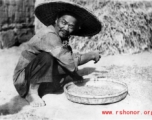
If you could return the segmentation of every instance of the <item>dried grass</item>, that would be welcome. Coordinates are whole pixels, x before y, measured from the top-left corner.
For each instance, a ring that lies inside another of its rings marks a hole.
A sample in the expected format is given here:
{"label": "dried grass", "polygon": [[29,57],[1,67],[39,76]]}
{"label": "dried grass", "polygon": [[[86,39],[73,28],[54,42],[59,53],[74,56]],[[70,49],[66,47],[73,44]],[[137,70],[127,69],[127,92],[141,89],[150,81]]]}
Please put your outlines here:
{"label": "dried grass", "polygon": [[92,37],[72,37],[70,42],[74,50],[80,51],[81,52],[85,52],[93,50],[98,50],[103,54],[109,55],[127,53],[138,53],[152,48],[152,34],[151,36],[152,28],[152,2],[150,1],[138,1],[134,2],[120,1],[96,0],[92,1],[80,0],[71,0],[88,8],[92,10],[98,17],[102,23],[103,28],[101,32],[97,35]]}

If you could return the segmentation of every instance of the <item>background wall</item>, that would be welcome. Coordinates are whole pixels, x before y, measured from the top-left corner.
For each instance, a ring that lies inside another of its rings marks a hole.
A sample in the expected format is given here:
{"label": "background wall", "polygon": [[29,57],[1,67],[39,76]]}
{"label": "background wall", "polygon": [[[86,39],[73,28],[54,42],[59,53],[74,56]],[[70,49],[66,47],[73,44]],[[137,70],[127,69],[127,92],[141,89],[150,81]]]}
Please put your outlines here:
{"label": "background wall", "polygon": [[8,48],[15,45],[19,45],[21,43],[26,41],[32,37],[34,33],[34,24],[33,26],[34,18],[33,14],[34,8],[35,0],[0,0],[0,48]]}

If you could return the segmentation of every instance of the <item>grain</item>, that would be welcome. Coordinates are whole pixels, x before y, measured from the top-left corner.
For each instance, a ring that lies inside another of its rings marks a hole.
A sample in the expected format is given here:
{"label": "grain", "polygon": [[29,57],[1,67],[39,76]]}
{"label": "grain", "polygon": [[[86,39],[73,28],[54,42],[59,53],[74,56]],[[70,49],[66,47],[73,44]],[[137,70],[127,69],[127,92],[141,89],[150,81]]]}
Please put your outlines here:
{"label": "grain", "polygon": [[114,85],[103,84],[102,86],[102,84],[99,86],[86,86],[88,85],[84,86],[72,85],[68,90],[69,93],[73,93],[79,95],[84,95],[97,96],[101,96],[112,95],[120,93],[123,89],[124,90],[122,86],[115,85],[113,84]]}

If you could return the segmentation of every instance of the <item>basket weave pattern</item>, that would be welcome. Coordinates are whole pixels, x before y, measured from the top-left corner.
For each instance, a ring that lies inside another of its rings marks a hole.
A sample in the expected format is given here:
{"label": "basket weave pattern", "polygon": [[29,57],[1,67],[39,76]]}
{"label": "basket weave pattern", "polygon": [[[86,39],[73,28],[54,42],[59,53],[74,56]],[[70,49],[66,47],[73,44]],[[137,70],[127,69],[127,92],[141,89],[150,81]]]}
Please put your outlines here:
{"label": "basket weave pattern", "polygon": [[126,85],[122,83],[118,82],[111,81],[117,84],[119,84],[123,86],[124,88],[124,90],[119,92],[119,93],[113,95],[101,96],[95,96],[79,95],[73,94],[68,92],[67,88],[75,83],[78,83],[76,82],[69,83],[64,86],[64,91],[66,95],[67,99],[73,102],[85,104],[103,104],[114,103],[120,101],[126,97],[128,93],[128,89]]}

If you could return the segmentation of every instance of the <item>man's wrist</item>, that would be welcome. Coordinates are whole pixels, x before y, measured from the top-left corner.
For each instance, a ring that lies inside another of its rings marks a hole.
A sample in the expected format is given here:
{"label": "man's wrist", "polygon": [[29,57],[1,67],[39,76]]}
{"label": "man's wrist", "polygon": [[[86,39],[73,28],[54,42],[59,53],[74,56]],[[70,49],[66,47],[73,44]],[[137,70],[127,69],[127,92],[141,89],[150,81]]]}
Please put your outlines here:
{"label": "man's wrist", "polygon": [[93,52],[91,52],[89,53],[90,57],[90,60],[94,60],[95,58],[95,56]]}

